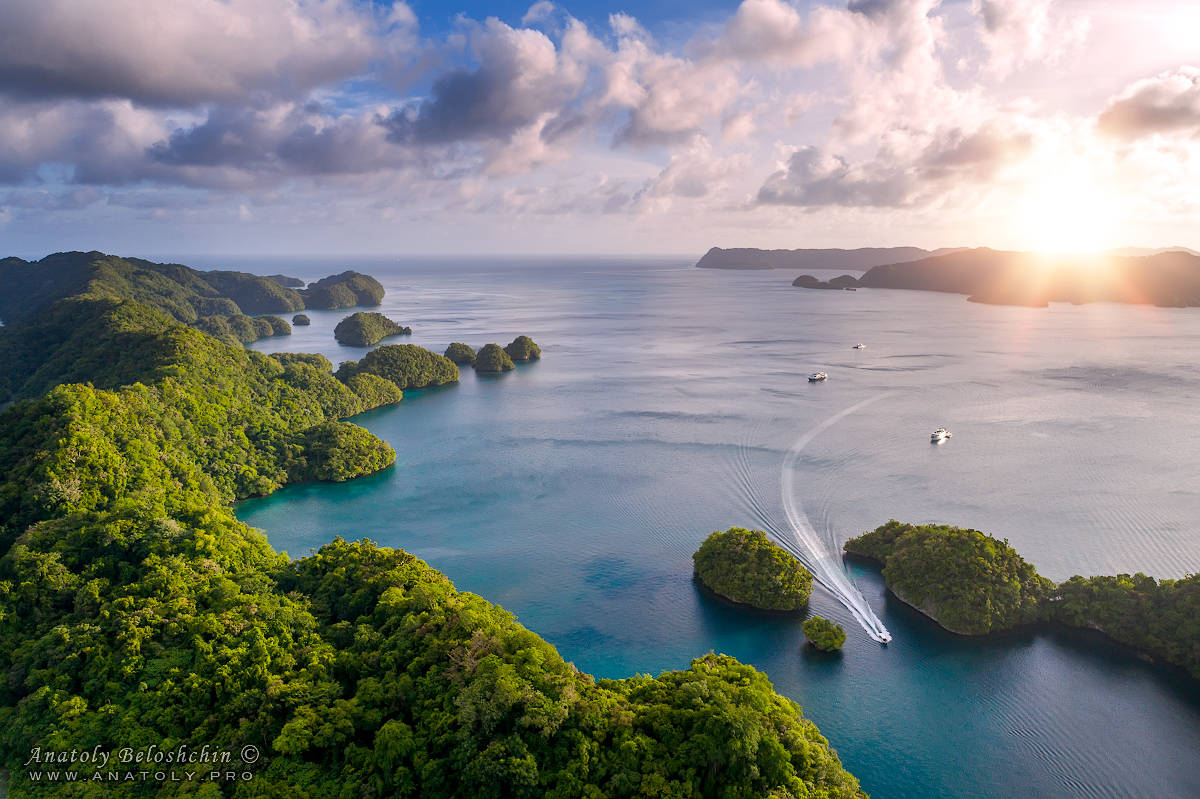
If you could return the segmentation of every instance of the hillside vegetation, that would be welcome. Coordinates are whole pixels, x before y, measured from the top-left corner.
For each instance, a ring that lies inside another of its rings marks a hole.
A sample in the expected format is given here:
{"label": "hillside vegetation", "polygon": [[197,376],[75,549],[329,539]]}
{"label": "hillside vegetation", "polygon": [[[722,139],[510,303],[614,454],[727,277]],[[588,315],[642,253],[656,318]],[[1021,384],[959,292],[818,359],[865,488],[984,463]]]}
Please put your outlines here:
{"label": "hillside vegetation", "polygon": [[710,590],[735,602],[771,610],[799,610],[806,606],[812,591],[813,577],[789,552],[774,544],[762,531],[735,527],[712,533],[693,556],[695,575]]}
{"label": "hillside vegetation", "polygon": [[401,325],[378,312],[357,312],[341,320],[334,329],[334,336],[338,343],[347,346],[366,347],[375,345],[385,338],[393,335],[411,334],[411,328]]}
{"label": "hillside vegetation", "polygon": [[947,629],[965,634],[997,632],[1036,622],[1050,622],[1102,631],[1118,642],[1134,647],[1156,658],[1184,668],[1200,679],[1200,575],[1193,574],[1178,580],[1157,580],[1144,574],[1084,577],[1075,576],[1059,585],[1041,576],[1006,543],[974,530],[934,525],[911,525],[893,521],[844,544],[847,552],[881,562],[886,585],[895,595],[925,613]]}

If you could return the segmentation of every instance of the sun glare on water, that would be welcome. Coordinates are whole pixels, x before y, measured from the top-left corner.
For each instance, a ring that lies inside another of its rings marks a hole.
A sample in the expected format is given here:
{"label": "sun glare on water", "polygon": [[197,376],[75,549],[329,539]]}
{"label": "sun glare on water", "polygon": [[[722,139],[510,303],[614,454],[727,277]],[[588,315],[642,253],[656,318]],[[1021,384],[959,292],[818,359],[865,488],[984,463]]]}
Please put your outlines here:
{"label": "sun glare on water", "polygon": [[1121,245],[1120,220],[1112,190],[1101,186],[1085,175],[1054,175],[1030,188],[1021,205],[1018,217],[1025,249],[1049,253],[1092,253]]}

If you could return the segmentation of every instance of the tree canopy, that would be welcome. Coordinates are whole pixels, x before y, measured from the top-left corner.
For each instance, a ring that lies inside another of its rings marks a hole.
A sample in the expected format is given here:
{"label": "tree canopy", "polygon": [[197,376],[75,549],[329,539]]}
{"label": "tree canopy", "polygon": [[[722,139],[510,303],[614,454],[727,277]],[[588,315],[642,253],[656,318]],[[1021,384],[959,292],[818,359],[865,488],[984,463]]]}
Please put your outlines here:
{"label": "tree canopy", "polygon": [[817,615],[814,615],[804,621],[802,629],[809,643],[816,648],[823,651],[835,651],[841,649],[846,639],[846,633],[843,627],[834,622]]}
{"label": "tree canopy", "polygon": [[812,590],[813,576],[788,552],[772,542],[762,531],[736,527],[712,533],[693,556],[696,577],[711,590],[735,602],[771,610],[799,610],[807,605]]}
{"label": "tree canopy", "polygon": [[376,375],[392,382],[400,389],[415,389],[455,382],[460,378],[458,367],[442,356],[415,345],[385,345],[367,353],[359,362],[349,361],[341,363],[336,376],[346,382],[356,374],[366,373]]}
{"label": "tree canopy", "polygon": [[503,349],[513,361],[526,361],[540,359],[541,355],[540,347],[528,336],[520,335]]}
{"label": "tree canopy", "polygon": [[498,345],[493,343],[486,345],[478,351],[473,363],[474,369],[478,372],[499,372],[515,369],[515,365],[510,356]]}
{"label": "tree canopy", "polygon": [[463,343],[455,342],[449,345],[444,353],[444,357],[457,365],[472,364],[476,358],[476,352],[468,345]]}
{"label": "tree canopy", "polygon": [[356,312],[340,321],[334,330],[334,336],[338,343],[347,346],[367,347],[375,345],[384,338],[395,335],[411,334],[411,328],[401,325],[378,312]]}

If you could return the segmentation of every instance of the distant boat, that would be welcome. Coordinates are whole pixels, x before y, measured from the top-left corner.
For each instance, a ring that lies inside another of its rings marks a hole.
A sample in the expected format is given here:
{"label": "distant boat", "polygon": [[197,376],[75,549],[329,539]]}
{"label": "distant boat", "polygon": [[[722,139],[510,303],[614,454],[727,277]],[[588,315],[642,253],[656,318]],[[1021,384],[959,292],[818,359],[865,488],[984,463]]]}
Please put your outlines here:
{"label": "distant boat", "polygon": [[952,437],[952,435],[946,428],[938,428],[930,435],[931,443],[939,443],[947,439]]}
{"label": "distant boat", "polygon": [[853,349],[860,350],[866,349],[866,345],[862,343],[858,343],[852,347]]}
{"label": "distant boat", "polygon": [[888,631],[884,630],[879,633],[879,642],[885,645],[892,640],[892,635]]}
{"label": "distant boat", "polygon": [[818,372],[810,374],[808,378],[809,382],[819,382],[827,380],[828,376],[826,372]]}

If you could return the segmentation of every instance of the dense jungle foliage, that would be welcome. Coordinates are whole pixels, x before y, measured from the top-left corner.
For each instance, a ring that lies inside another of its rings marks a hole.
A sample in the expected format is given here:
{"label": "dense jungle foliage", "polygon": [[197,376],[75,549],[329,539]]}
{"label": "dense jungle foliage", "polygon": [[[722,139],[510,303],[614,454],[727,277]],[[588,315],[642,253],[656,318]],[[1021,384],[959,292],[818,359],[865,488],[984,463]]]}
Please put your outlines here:
{"label": "dense jungle foliage", "polygon": [[295,314],[292,319],[292,326],[307,326],[311,325],[311,320],[306,314]]}
{"label": "dense jungle foliage", "polygon": [[474,369],[478,372],[501,372],[515,369],[515,364],[511,358],[499,345],[492,343],[486,345],[479,350],[473,362]]}
{"label": "dense jungle foliage", "polygon": [[379,306],[385,293],[382,285],[374,278],[349,269],[348,271],[318,280],[299,292],[305,303],[305,308],[331,310],[361,306]]}
{"label": "dense jungle foliage", "polygon": [[802,629],[808,642],[817,649],[824,651],[831,651],[840,650],[846,639],[846,633],[843,627],[820,616],[814,615],[804,621]]}
{"label": "dense jungle foliage", "polygon": [[[681,671],[600,683],[579,672],[501,608],[455,588],[445,577],[403,551],[335,539],[313,555],[291,563],[233,515],[229,503],[297,479],[344,479],[391,462],[391,449],[366,431],[338,420],[401,394],[395,381],[362,369],[339,382],[321,355],[251,353],[186,326],[163,310],[126,297],[62,298],[0,334],[8,392],[24,397],[0,415],[0,716],[0,758],[13,797],[183,796],[325,797],[799,797],[846,799],[863,795],[815,727],[758,672],[727,657],[708,654]],[[236,754],[229,768],[254,773],[252,781],[87,783],[94,766],[79,767],[79,783],[30,782],[21,766],[35,746],[58,750],[180,745],[226,747]],[[438,361],[408,351],[382,359],[445,375]],[[246,744],[259,748],[257,762],[239,760]]]}
{"label": "dense jungle foliage", "polygon": [[343,362],[337,371],[337,378],[348,382],[355,374],[373,374],[390,381],[401,389],[415,389],[455,382],[460,378],[458,367],[442,356],[415,345],[385,345],[367,353],[360,361]]}
{"label": "dense jungle foliage", "polygon": [[401,325],[378,312],[357,312],[341,320],[334,329],[334,336],[338,343],[347,346],[367,347],[375,345],[384,338],[395,335],[411,334],[411,328]]}
{"label": "dense jungle foliage", "polygon": [[1008,544],[972,530],[940,525],[912,526],[892,520],[873,531],[847,541],[844,547],[847,552],[881,561],[886,584],[896,596],[931,616],[949,630],[968,635],[983,634],[1033,622],[1038,618],[1040,602],[1053,590],[1053,582],[1039,576],[1033,566],[1025,562]]}
{"label": "dense jungle foliage", "polygon": [[909,525],[892,520],[879,528],[846,542],[845,551],[884,563],[883,576],[891,591],[952,631],[974,634],[1000,631],[1031,622],[1052,622],[1102,631],[1114,640],[1135,647],[1160,660],[1186,669],[1200,679],[1200,575],[1193,574],[1177,580],[1158,580],[1143,574],[1089,577],[1074,576],[1059,585],[1041,576],[1006,543],[974,530],[932,525]]}
{"label": "dense jungle foliage", "polygon": [[526,361],[540,359],[541,355],[540,347],[528,336],[520,335],[503,349],[513,361]]}
{"label": "dense jungle foliage", "polygon": [[812,591],[813,577],[789,552],[774,544],[762,531],[735,527],[712,533],[693,556],[696,577],[712,591],[735,602],[771,610],[799,610],[806,606]]}
{"label": "dense jungle foliage", "polygon": [[444,357],[457,365],[462,365],[471,364],[475,361],[476,355],[475,351],[469,345],[458,342],[454,342],[449,345],[444,353]]}

